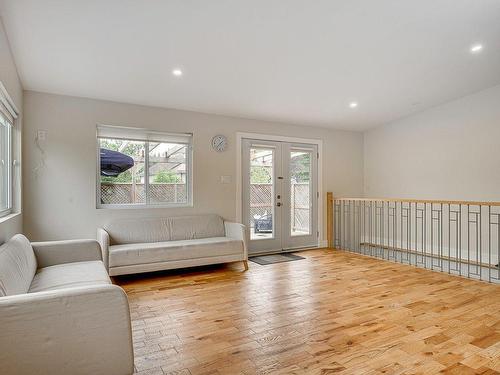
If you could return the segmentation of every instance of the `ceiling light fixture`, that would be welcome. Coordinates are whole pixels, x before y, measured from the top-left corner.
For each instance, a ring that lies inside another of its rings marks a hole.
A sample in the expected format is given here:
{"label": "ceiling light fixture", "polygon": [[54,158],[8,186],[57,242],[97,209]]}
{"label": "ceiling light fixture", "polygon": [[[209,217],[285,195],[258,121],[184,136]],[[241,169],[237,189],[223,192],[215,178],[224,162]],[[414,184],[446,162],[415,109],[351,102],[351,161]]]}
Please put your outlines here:
{"label": "ceiling light fixture", "polygon": [[483,48],[483,45],[481,44],[475,44],[470,47],[470,52],[474,54],[481,52]]}
{"label": "ceiling light fixture", "polygon": [[172,72],[173,75],[177,77],[183,76],[181,75],[183,74],[182,70],[178,69],[174,69]]}
{"label": "ceiling light fixture", "polygon": [[354,108],[358,107],[358,103],[356,102],[351,102],[350,104],[349,102],[349,107],[353,109]]}

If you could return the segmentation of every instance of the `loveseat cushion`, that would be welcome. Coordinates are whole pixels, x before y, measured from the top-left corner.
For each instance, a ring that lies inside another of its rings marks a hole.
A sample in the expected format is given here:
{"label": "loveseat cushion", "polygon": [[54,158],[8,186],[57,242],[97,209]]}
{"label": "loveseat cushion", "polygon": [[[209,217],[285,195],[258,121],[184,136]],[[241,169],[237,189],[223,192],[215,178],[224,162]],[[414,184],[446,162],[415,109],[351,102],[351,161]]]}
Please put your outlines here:
{"label": "loveseat cushion", "polygon": [[221,237],[225,236],[224,221],[220,216],[213,214],[199,215],[157,218],[123,219],[114,221],[104,226],[110,237],[110,244],[113,245],[137,243],[150,243],[168,241],[199,239],[214,237]]}
{"label": "loveseat cushion", "polygon": [[0,247],[0,296],[6,296],[26,293],[29,289],[36,271],[37,265],[36,259],[31,245],[28,238],[18,233]]}
{"label": "loveseat cushion", "polygon": [[170,241],[151,243],[139,243],[109,246],[109,266],[114,267],[170,261],[186,260],[207,257],[218,257],[227,255],[242,254],[243,242],[225,237],[214,237],[210,238],[188,240]]}
{"label": "loveseat cushion", "polygon": [[35,275],[32,283],[29,289],[29,293],[68,288],[104,284],[112,284],[102,261],[85,261],[83,262],[66,263],[40,268]]}

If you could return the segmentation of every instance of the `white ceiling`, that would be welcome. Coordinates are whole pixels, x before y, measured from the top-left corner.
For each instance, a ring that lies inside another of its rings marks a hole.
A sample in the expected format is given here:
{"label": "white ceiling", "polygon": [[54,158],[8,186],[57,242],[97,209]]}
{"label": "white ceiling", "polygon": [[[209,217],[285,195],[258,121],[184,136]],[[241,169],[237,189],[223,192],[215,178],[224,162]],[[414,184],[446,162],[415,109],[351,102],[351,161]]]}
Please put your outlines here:
{"label": "white ceiling", "polygon": [[[500,1],[494,0],[149,0],[0,0],[0,9],[20,75],[25,89],[124,102],[310,125],[359,130],[385,123],[500,83]],[[484,43],[482,54],[469,54],[469,47],[476,42]],[[180,67],[185,74],[181,77],[173,77],[171,70]],[[360,103],[354,111],[347,105],[354,100]]]}

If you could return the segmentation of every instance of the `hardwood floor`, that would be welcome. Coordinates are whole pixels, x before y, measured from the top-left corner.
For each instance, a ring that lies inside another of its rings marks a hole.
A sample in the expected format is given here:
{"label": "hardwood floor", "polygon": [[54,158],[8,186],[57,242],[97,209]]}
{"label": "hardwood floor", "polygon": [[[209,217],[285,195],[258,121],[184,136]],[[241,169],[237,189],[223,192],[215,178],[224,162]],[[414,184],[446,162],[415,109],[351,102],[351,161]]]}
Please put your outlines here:
{"label": "hardwood floor", "polygon": [[127,292],[131,307],[137,374],[167,374],[187,375],[258,374],[500,374],[500,286],[475,281],[338,251],[321,249],[299,253],[307,259],[264,266],[249,262],[250,270],[244,273],[242,263],[231,265],[117,278],[116,280]]}

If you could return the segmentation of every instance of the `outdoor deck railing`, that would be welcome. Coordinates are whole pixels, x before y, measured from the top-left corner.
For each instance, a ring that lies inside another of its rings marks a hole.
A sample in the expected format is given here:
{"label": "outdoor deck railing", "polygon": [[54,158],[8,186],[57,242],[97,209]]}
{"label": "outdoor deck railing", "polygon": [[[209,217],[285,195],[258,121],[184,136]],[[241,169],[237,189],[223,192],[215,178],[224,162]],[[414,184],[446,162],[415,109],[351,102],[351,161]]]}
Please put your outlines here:
{"label": "outdoor deck railing", "polygon": [[[143,183],[117,183],[101,182],[101,199],[103,204],[127,204],[144,202],[145,198],[145,187]],[[150,197],[152,203],[187,203],[187,188],[185,183],[149,183]]]}
{"label": "outdoor deck railing", "polygon": [[393,199],[334,198],[330,195],[330,211],[328,219],[329,245],[335,248],[375,257],[489,282],[500,283],[499,267],[500,249],[500,202],[451,201],[429,200]]}

